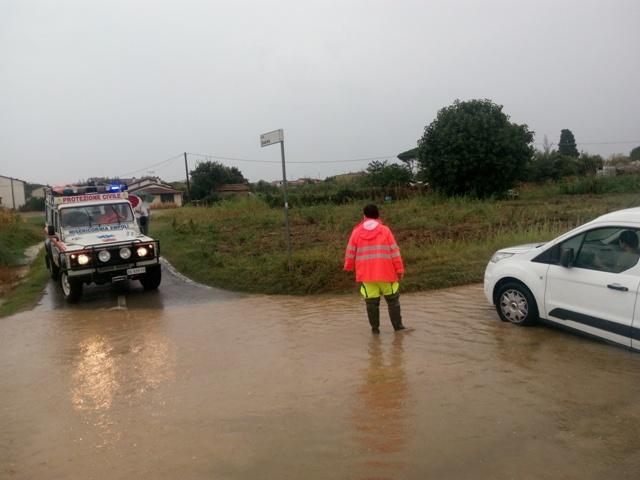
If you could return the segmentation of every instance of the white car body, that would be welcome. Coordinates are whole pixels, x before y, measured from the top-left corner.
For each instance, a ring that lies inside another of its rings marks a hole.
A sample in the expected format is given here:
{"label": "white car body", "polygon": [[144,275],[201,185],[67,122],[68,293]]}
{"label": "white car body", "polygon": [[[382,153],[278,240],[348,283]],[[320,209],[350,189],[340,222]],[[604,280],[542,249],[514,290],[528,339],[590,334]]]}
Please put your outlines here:
{"label": "white car body", "polygon": [[[484,278],[484,291],[487,298],[497,309],[503,321],[508,297],[499,295],[506,285],[522,285],[531,292],[539,318],[567,328],[575,330],[636,350],[640,350],[640,305],[636,306],[640,283],[640,265],[637,250],[632,253],[632,266],[604,264],[601,258],[614,261],[626,255],[618,244],[623,231],[627,230],[640,234],[640,207],[609,213],[560,236],[550,242],[518,246],[499,250],[486,267]],[[563,266],[558,255],[570,248],[575,256],[576,263]]]}

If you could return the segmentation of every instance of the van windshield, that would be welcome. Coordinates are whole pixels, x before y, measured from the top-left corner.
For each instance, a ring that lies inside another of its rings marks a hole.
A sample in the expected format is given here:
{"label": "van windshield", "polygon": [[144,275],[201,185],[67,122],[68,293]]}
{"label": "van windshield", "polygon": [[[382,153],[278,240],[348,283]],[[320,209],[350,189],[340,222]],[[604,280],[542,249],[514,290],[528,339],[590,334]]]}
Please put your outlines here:
{"label": "van windshield", "polygon": [[86,206],[68,207],[60,210],[60,223],[62,228],[67,228],[108,224],[116,224],[133,222],[133,214],[129,203],[124,202],[111,204]]}

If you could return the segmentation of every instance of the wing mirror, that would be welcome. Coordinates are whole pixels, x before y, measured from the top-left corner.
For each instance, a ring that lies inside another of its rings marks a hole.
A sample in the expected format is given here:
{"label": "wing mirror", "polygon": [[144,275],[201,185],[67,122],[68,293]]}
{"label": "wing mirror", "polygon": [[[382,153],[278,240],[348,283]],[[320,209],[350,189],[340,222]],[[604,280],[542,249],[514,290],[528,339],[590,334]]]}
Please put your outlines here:
{"label": "wing mirror", "polygon": [[574,251],[571,247],[566,249],[562,249],[560,257],[560,265],[561,265],[566,268],[570,268],[573,266],[574,258]]}
{"label": "wing mirror", "polygon": [[55,234],[55,230],[53,225],[47,225],[47,233],[49,236],[53,236]]}

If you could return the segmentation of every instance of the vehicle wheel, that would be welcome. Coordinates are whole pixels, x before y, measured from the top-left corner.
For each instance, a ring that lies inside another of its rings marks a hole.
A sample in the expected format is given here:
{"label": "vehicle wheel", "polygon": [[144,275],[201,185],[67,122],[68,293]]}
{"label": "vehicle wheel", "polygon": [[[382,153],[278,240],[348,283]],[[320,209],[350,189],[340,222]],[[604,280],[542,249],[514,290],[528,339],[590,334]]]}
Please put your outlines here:
{"label": "vehicle wheel", "polygon": [[68,302],[73,303],[77,302],[81,298],[83,291],[83,285],[82,281],[75,280],[69,278],[66,272],[62,272],[60,275],[60,284],[65,298]]}
{"label": "vehicle wheel", "polygon": [[50,277],[54,280],[58,280],[60,275],[60,270],[58,266],[53,262],[50,251],[47,250],[46,254],[45,255],[45,260],[47,267],[47,268],[50,272]]}
{"label": "vehicle wheel", "polygon": [[153,290],[158,288],[161,282],[161,269],[160,265],[151,267],[147,267],[146,273],[139,278],[140,281],[145,290]]}
{"label": "vehicle wheel", "polygon": [[538,314],[537,305],[533,296],[527,287],[520,283],[514,282],[510,282],[501,286],[497,296],[496,309],[498,314],[502,320],[523,326],[530,325],[536,322],[538,318]]}

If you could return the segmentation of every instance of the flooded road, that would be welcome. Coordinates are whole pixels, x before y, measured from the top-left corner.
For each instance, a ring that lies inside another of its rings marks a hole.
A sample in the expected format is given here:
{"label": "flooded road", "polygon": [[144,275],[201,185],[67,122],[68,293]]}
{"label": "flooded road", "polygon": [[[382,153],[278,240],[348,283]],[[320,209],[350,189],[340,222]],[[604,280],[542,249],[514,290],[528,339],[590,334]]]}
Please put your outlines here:
{"label": "flooded road", "polygon": [[571,478],[637,478],[640,472],[640,355],[547,327],[519,328],[500,322],[477,285],[423,294],[404,295],[402,301],[405,322],[416,330],[394,335],[383,308],[381,336],[371,336],[362,301],[354,296],[301,298],[239,295],[189,284],[166,271],[159,292],[144,292],[134,281],[127,290],[90,287],[79,305],[67,306],[51,283],[41,304],[33,311],[0,320],[0,479],[265,479]]}

